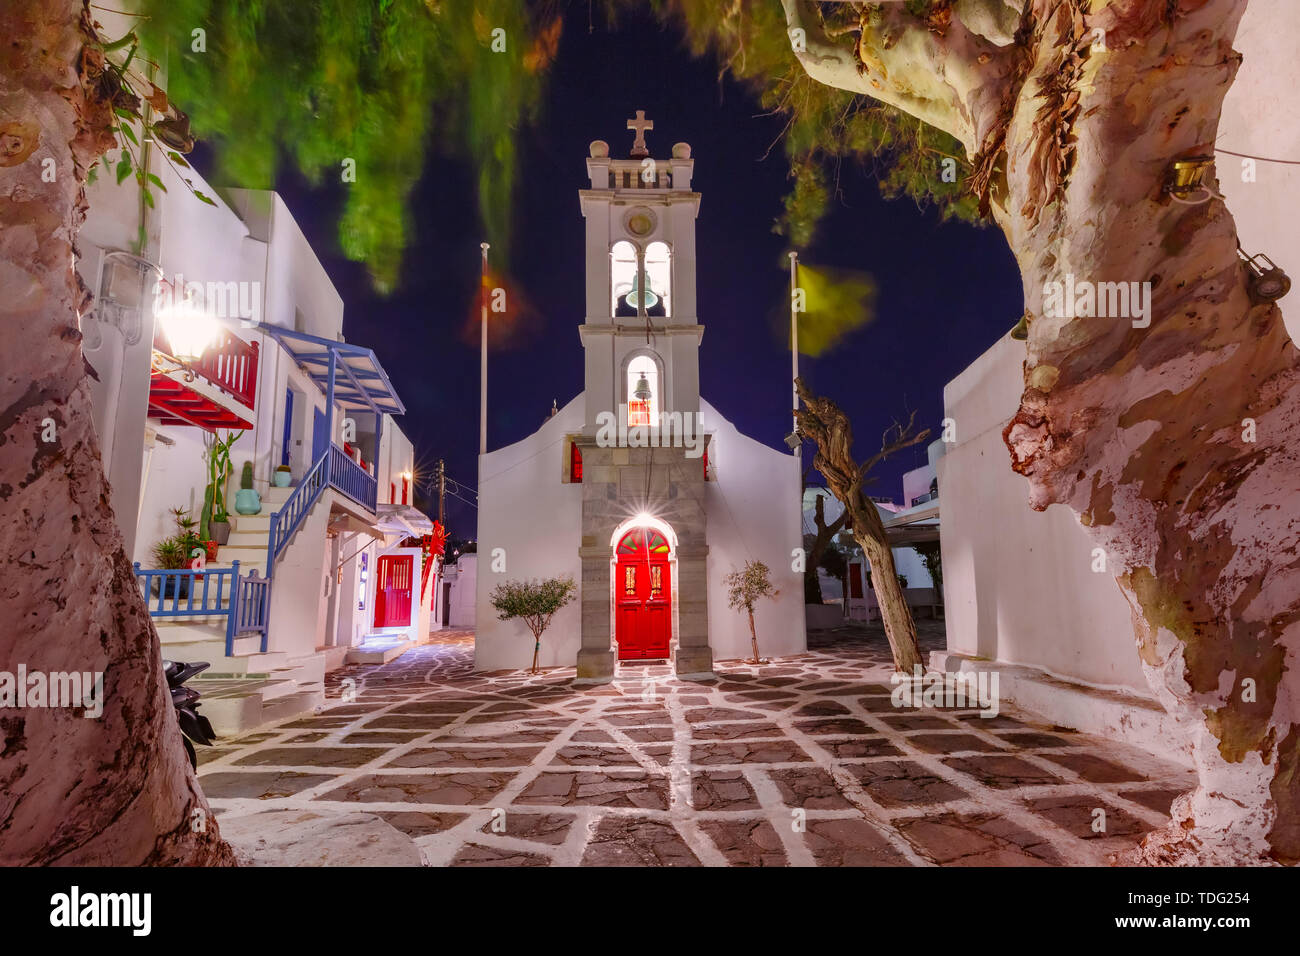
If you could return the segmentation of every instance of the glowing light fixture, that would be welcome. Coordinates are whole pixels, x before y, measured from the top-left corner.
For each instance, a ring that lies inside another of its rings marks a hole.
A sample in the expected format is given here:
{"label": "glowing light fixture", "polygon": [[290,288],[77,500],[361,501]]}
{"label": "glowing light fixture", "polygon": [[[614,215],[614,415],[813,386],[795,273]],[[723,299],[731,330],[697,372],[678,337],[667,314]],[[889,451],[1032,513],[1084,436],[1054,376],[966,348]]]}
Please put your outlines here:
{"label": "glowing light fixture", "polygon": [[160,280],[154,306],[155,315],[162,324],[163,330],[171,347],[173,357],[186,364],[199,360],[216,339],[219,330],[217,321],[205,311],[188,291],[180,290],[165,280]]}

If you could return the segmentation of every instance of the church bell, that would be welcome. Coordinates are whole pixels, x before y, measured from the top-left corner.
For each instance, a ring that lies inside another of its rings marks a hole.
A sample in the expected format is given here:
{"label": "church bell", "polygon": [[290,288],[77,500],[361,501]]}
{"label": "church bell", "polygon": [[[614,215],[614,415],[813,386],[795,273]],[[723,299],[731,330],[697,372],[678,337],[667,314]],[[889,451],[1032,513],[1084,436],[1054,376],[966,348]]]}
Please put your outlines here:
{"label": "church bell", "polygon": [[647,376],[643,370],[637,381],[633,393],[635,398],[641,402],[648,402],[651,397],[651,391]]}

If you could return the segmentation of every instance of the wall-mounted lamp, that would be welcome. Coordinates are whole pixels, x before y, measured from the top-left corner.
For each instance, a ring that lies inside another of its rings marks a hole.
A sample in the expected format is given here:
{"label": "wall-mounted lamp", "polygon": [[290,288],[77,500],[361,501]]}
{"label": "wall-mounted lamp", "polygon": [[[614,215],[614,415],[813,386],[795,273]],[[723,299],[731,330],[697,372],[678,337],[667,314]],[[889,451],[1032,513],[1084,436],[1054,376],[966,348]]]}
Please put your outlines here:
{"label": "wall-mounted lamp", "polygon": [[1248,286],[1251,297],[1255,302],[1270,302],[1275,301],[1286,295],[1292,285],[1288,275],[1268,257],[1261,253],[1250,257],[1238,246],[1238,254],[1248,271]]}
{"label": "wall-mounted lamp", "polygon": [[171,348],[173,357],[187,365],[200,359],[215,340],[218,332],[217,323],[196,300],[189,289],[181,289],[164,279],[160,279],[155,290],[154,314],[161,323]]}
{"label": "wall-mounted lamp", "polygon": [[1197,205],[1214,198],[1223,199],[1204,181],[1213,168],[1215,160],[1213,156],[1202,155],[1182,158],[1173,162],[1168,174],[1164,190],[1174,201],[1186,204]]}

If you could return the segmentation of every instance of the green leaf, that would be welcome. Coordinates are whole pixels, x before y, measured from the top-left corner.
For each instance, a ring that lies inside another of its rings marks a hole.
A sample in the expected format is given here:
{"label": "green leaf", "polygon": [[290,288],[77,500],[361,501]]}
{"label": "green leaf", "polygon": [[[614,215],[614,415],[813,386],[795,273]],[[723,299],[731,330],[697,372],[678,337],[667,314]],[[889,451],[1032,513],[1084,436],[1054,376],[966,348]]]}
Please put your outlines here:
{"label": "green leaf", "polygon": [[151,192],[146,188],[142,188],[141,193],[142,198],[147,205],[151,208],[156,207]]}
{"label": "green leaf", "polygon": [[161,179],[155,174],[151,173],[147,173],[146,176],[148,180],[158,187],[165,193],[167,190]]}
{"label": "green leaf", "polygon": [[92,185],[97,181],[98,169],[98,163],[90,167],[87,172],[86,182],[88,185]]}
{"label": "green leaf", "polygon": [[118,128],[134,145],[139,146],[139,140],[129,124],[123,123]]}
{"label": "green leaf", "polygon": [[121,184],[132,172],[132,163],[129,155],[124,153],[116,166],[115,172],[117,184]]}
{"label": "green leaf", "polygon": [[189,165],[182,155],[174,151],[167,151],[168,158],[174,163],[183,168],[189,168]]}
{"label": "green leaf", "polygon": [[134,113],[120,107],[115,107],[113,111],[116,115],[123,119],[130,121],[134,121],[137,117]]}
{"label": "green leaf", "polygon": [[201,201],[207,204],[215,207],[217,205],[215,201],[200,191],[198,190],[194,190],[194,195]]}

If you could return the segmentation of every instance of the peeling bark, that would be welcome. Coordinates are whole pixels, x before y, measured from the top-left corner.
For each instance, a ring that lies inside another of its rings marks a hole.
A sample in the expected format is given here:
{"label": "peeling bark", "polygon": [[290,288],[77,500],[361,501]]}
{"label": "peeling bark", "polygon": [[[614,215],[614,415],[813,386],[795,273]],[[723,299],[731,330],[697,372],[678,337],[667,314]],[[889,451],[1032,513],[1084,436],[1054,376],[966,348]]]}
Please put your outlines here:
{"label": "peeling bark", "polygon": [[[1004,434],[1015,470],[1028,478],[1032,508],[1064,503],[1079,516],[1131,604],[1139,654],[1153,691],[1193,741],[1200,786],[1175,802],[1173,825],[1149,836],[1128,863],[1300,863],[1300,460],[1300,359],[1275,305],[1251,301],[1230,213],[1217,198],[1199,205],[1176,204],[1162,191],[1172,160],[1212,153],[1222,102],[1241,59],[1230,47],[1247,0],[1027,0],[1014,42],[1003,51],[1011,84],[982,124],[995,152],[972,153],[996,218],[1021,266],[1029,325],[1022,404]],[[1047,283],[1150,282],[1150,323],[1135,327],[1130,317],[1092,317],[1052,308]],[[936,47],[928,68],[945,78],[972,52],[968,43],[947,44],[914,23]],[[792,23],[807,22],[807,8],[788,0]]]}
{"label": "peeling bark", "polygon": [[111,106],[95,93],[102,66],[85,0],[7,0],[0,13],[0,119],[23,127],[21,138],[0,140],[0,333],[6,356],[0,379],[0,612],[9,626],[0,631],[0,671],[103,672],[103,716],[88,719],[80,708],[30,707],[0,709],[0,865],[234,864],[189,766],[163,675],[158,637],[141,598],[112,513],[95,434],[77,321],[90,297],[73,270],[77,232],[85,217],[85,170],[111,144]]}

